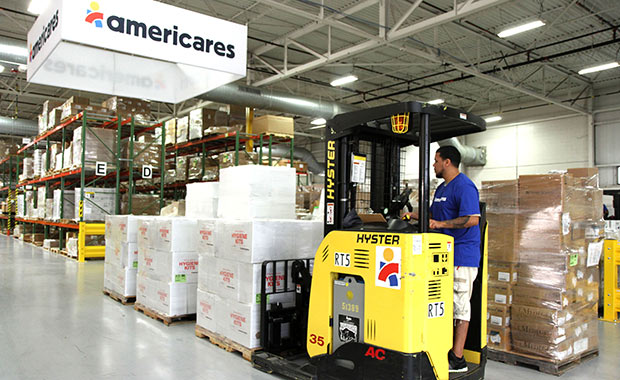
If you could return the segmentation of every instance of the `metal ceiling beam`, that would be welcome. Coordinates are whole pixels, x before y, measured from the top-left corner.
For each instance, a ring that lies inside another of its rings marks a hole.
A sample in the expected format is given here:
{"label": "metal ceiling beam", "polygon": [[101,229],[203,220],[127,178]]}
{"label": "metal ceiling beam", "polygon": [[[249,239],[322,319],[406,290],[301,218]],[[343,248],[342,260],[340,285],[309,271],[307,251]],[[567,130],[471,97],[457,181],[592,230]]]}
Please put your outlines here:
{"label": "metal ceiling beam", "polygon": [[[388,33],[388,37],[384,40],[379,37],[374,37],[351,47],[339,51],[332,54],[326,58],[320,58],[297,67],[282,74],[278,74],[254,83],[255,86],[260,86],[269,85],[290,77],[296,75],[315,69],[325,64],[354,56],[400,40],[433,27],[454,21],[508,1],[510,0],[479,0],[475,2],[437,16],[432,17],[401,29],[392,34]],[[279,4],[279,9],[285,10],[291,12],[301,15],[300,10]],[[273,0],[258,0],[270,4],[276,2]],[[313,18],[317,16],[312,15]]]}
{"label": "metal ceiling beam", "polygon": [[[305,17],[313,21],[313,22],[302,27],[271,42],[277,45],[282,45],[288,37],[290,39],[295,39],[320,29],[326,25],[325,21],[336,20],[341,20],[378,3],[380,0],[367,0],[346,9],[341,13],[331,15],[322,20],[317,16],[313,15]],[[252,53],[256,55],[266,54],[277,46],[272,45],[264,45],[254,50]],[[258,0],[258,2],[267,4],[279,9],[283,5],[274,1],[266,3],[264,0]],[[297,10],[292,14],[304,15],[301,11]],[[289,8],[283,9],[290,12]]]}
{"label": "metal ceiling beam", "polygon": [[464,73],[469,74],[474,76],[510,89],[546,102],[583,115],[588,115],[588,111],[581,107],[573,105],[565,104],[562,101],[554,99],[544,95],[520,86],[515,86],[514,84],[507,81],[488,74],[485,74],[472,67],[468,67],[464,65],[446,60],[443,56],[440,57],[433,53],[430,53],[406,47],[405,51],[418,56],[440,64],[447,64]]}

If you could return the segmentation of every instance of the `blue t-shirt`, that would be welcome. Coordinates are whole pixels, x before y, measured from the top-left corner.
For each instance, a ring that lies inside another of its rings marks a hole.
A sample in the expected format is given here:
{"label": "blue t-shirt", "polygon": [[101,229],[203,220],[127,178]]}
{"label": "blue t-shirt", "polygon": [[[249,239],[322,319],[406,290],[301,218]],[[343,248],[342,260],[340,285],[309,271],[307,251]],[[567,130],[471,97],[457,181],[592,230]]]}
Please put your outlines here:
{"label": "blue t-shirt", "polygon": [[[447,184],[444,182],[437,189],[430,210],[433,219],[439,221],[451,220],[459,217],[471,215],[480,215],[479,194],[475,185],[468,177],[460,172],[454,179]],[[455,229],[442,228],[439,232],[454,237],[454,266],[479,267],[480,257],[480,243],[481,235],[479,226],[477,225],[469,228]]]}

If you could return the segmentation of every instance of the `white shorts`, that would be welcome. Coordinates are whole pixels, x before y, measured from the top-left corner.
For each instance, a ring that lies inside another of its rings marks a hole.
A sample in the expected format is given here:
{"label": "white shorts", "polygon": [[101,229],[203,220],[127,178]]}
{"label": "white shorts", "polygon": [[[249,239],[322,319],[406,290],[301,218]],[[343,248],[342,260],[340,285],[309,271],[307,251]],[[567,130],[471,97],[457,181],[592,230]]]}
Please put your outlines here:
{"label": "white shorts", "polygon": [[478,268],[461,266],[455,267],[454,276],[454,319],[457,320],[469,321],[471,316],[471,305],[470,300],[472,295],[473,283],[476,278],[478,272]]}

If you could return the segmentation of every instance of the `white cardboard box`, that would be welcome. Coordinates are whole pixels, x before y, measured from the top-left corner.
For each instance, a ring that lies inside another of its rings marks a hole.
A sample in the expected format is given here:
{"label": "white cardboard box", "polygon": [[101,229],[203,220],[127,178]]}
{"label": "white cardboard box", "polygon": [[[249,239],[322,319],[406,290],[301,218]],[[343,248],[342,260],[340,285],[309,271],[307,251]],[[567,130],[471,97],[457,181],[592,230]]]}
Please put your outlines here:
{"label": "white cardboard box", "polygon": [[106,240],[107,238],[107,229],[112,227],[111,236],[112,238],[121,242],[133,243],[137,243],[138,239],[138,221],[144,218],[143,217],[131,215],[106,215]]}
{"label": "white cardboard box", "polygon": [[196,237],[197,219],[185,218],[175,217],[177,218],[159,218],[155,219],[156,232],[155,247],[159,250],[173,252],[196,252],[197,241]]}
{"label": "white cardboard box", "polygon": [[173,283],[198,283],[198,272],[199,264],[197,252],[167,252],[150,249],[142,251],[138,250],[138,268],[141,274],[160,281],[167,281]]}
{"label": "white cardboard box", "polygon": [[171,283],[155,280],[141,275],[137,277],[138,291],[138,302],[151,309],[166,316],[178,316],[196,313],[197,288],[195,283]]}
{"label": "white cardboard box", "polygon": [[199,182],[199,183],[186,184],[187,194],[185,199],[186,203],[186,217],[207,218],[215,218],[217,214],[219,191],[219,182]]}
{"label": "white cardboard box", "polygon": [[299,259],[313,258],[323,238],[323,224],[318,221],[305,221],[277,219],[253,220],[228,220],[218,219],[216,229],[217,238],[216,257],[226,258],[249,263],[261,263],[268,260]]}
{"label": "white cardboard box", "polygon": [[105,262],[104,267],[104,288],[115,292],[125,297],[132,297],[136,296],[136,283],[137,273],[136,269],[130,268],[121,268],[113,264]]}
{"label": "white cardboard box", "polygon": [[215,256],[216,246],[216,219],[212,218],[213,219],[199,219],[197,223],[197,251],[202,254],[210,256]]}
{"label": "white cardboard box", "polygon": [[217,308],[221,307],[222,299],[216,294],[204,291],[199,288],[197,291],[197,325],[202,327],[212,332],[219,333],[217,330],[217,324],[216,320],[217,316]]}

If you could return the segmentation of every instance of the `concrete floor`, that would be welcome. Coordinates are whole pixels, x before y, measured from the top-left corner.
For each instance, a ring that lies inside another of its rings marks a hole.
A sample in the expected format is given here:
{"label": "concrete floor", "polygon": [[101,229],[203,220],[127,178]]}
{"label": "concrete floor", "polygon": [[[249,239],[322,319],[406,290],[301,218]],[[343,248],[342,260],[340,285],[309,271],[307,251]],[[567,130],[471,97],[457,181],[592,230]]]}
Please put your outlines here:
{"label": "concrete floor", "polygon": [[[102,294],[103,262],[90,262],[83,264],[1,235],[0,240],[0,379],[128,379],[182,379],[273,380],[277,377],[256,370],[238,355],[226,352],[204,340],[195,337],[192,322],[168,327],[110,299]],[[583,379],[602,380],[620,379],[620,325],[600,323],[600,357],[583,364],[561,376],[565,380]],[[556,378],[529,369],[489,361],[486,379],[499,380],[511,379],[548,380]]]}

